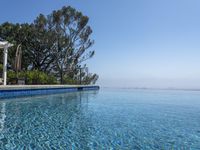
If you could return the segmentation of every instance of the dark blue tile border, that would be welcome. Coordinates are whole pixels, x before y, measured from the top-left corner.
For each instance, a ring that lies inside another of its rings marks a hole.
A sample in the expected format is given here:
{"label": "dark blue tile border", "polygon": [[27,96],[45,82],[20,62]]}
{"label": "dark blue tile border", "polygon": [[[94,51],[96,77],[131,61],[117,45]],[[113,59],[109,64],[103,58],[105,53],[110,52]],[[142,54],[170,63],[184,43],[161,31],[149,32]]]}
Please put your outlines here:
{"label": "dark blue tile border", "polygon": [[69,87],[53,88],[44,88],[28,89],[12,89],[4,90],[0,90],[0,99],[7,98],[13,98],[17,97],[32,96],[39,95],[56,94],[70,92],[82,91],[93,90],[98,90],[99,88],[99,86],[88,86],[86,87]]}

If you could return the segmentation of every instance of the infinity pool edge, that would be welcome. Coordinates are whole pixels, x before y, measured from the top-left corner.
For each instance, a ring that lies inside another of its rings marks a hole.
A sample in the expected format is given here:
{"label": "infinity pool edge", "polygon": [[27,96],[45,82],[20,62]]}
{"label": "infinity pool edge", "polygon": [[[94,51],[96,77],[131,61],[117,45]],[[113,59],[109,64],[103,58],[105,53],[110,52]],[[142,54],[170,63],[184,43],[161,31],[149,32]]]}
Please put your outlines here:
{"label": "infinity pool edge", "polygon": [[7,86],[0,86],[0,99],[9,98],[13,98],[27,96],[43,95],[54,94],[64,93],[71,92],[82,91],[95,90],[99,90],[100,87],[96,85],[9,85]]}

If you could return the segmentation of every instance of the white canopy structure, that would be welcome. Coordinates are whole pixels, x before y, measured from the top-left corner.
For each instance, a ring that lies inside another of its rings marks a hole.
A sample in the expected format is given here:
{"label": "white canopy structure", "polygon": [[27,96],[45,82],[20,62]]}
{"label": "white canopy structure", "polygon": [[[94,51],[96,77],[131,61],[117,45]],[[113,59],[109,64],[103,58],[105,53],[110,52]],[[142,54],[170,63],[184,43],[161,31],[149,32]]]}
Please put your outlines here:
{"label": "white canopy structure", "polygon": [[5,41],[0,38],[0,49],[4,49],[4,53],[3,51],[4,55],[3,66],[3,81],[4,81],[3,85],[6,85],[7,81],[7,58],[8,48],[13,46],[13,44],[11,44],[7,41]]}

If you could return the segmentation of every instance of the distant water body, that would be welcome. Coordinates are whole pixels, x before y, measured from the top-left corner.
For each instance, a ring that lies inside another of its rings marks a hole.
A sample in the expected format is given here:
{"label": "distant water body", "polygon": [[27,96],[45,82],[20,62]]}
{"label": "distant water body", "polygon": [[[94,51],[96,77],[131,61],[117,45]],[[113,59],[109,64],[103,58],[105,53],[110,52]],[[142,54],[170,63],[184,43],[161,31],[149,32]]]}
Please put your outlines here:
{"label": "distant water body", "polygon": [[117,86],[113,87],[107,86],[103,86],[100,88],[111,89],[118,89],[133,90],[170,90],[185,91],[200,91],[200,88],[157,88],[143,87],[115,87]]}
{"label": "distant water body", "polygon": [[130,150],[134,149],[139,150],[181,149],[186,150],[192,149],[196,150],[200,150],[200,91],[194,91],[168,90],[117,89],[103,88],[99,91],[78,92],[63,94],[41,96],[0,100],[0,149],[79,149],[83,150],[94,149],[125,149]]}

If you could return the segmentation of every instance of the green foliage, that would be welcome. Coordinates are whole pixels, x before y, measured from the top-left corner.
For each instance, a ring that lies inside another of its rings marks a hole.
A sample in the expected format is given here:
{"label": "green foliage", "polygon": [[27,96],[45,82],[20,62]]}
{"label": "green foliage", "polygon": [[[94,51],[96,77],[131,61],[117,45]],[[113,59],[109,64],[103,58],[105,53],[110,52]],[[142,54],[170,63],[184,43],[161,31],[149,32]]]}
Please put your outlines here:
{"label": "green foliage", "polygon": [[54,84],[56,83],[56,79],[52,77],[54,76],[50,75],[52,76],[48,76],[46,73],[36,70],[32,70],[34,71],[27,71],[26,73],[27,83],[30,84]]}
{"label": "green foliage", "polygon": [[83,84],[87,84],[85,85],[90,84],[95,84],[99,77],[97,74],[90,74],[88,75],[83,77]]}
{"label": "green foliage", "polygon": [[[78,69],[78,68],[82,68],[83,62],[93,57],[96,52],[89,50],[94,44],[94,40],[91,39],[92,29],[88,24],[90,19],[75,9],[71,7],[64,7],[59,10],[56,10],[47,16],[41,14],[35,19],[33,23],[29,24],[18,24],[20,23],[15,24],[6,22],[0,25],[0,36],[4,39],[14,44],[14,46],[9,49],[8,58],[8,66],[14,71],[15,54],[18,45],[21,45],[22,53],[22,72],[19,72],[18,77],[22,78],[26,76],[27,84],[41,84],[56,83],[59,79],[61,84],[79,84],[80,75]],[[85,77],[85,73],[82,72],[82,79],[85,80],[84,84],[88,84],[96,82],[98,78],[95,74]],[[10,79],[15,77],[14,72],[9,72]],[[2,52],[0,52],[0,56],[2,56]]]}
{"label": "green foliage", "polygon": [[[19,72],[18,77],[18,78],[25,79],[26,83],[27,84],[31,84],[29,85],[34,84],[57,84],[57,80],[56,79],[53,75],[49,75],[43,72],[36,70],[32,70],[34,71],[29,71]],[[8,71],[8,81],[12,81],[12,80],[17,78],[17,76],[16,72],[12,71]]]}
{"label": "green foliage", "polygon": [[63,84],[66,84],[75,85],[79,84],[78,80],[76,79],[71,78],[67,76],[66,75],[63,79]]}
{"label": "green foliage", "polygon": [[3,71],[3,66],[4,65],[0,64],[0,73],[4,72]]}
{"label": "green foliage", "polygon": [[74,76],[75,77],[70,77],[70,75],[66,76],[68,75],[64,76],[63,83],[66,84],[71,84],[75,85],[82,84],[86,85],[91,84],[95,84],[98,79],[98,75],[96,74],[87,74],[86,72],[82,72],[81,77],[81,82],[80,79],[80,75]]}
{"label": "green foliage", "polygon": [[8,71],[7,74],[8,81],[13,78],[16,78],[17,77],[15,72],[13,71]]}

